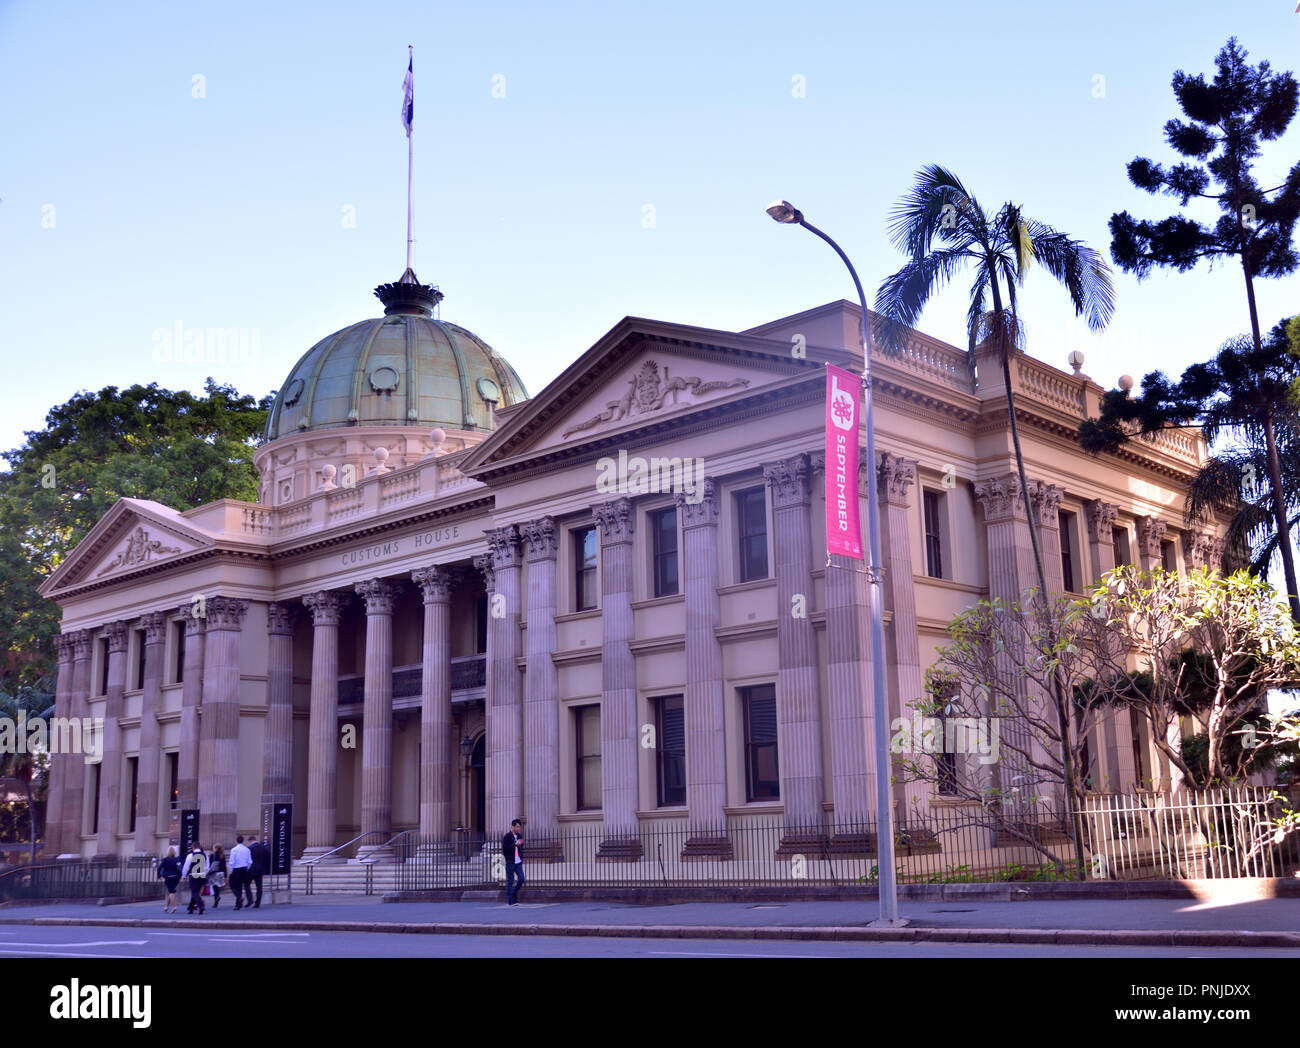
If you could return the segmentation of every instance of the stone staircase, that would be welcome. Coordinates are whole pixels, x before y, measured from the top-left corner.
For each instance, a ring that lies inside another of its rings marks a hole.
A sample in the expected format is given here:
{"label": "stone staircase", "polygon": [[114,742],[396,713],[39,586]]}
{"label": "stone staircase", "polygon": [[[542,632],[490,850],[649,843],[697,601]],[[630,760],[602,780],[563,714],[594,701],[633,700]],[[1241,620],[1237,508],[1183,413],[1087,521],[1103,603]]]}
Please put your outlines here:
{"label": "stone staircase", "polygon": [[345,863],[305,864],[296,860],[293,869],[293,889],[295,893],[318,895],[362,895],[383,894],[397,889],[399,866],[391,863],[363,863],[350,859]]}

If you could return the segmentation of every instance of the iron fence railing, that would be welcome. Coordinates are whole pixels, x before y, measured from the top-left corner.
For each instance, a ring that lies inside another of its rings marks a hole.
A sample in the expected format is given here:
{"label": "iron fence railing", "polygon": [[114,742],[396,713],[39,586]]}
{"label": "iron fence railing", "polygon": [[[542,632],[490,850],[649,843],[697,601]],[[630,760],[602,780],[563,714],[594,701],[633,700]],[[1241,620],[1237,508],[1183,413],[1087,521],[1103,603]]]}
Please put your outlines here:
{"label": "iron fence railing", "polygon": [[0,901],[48,899],[146,898],[155,895],[161,897],[162,885],[156,874],[156,859],[120,859],[113,857],[108,859],[83,860],[20,866],[0,871]]}
{"label": "iron fence railing", "polygon": [[[537,887],[664,887],[874,885],[878,880],[875,821],[797,825],[774,819],[729,818],[722,827],[690,826],[686,820],[648,822],[623,835],[590,823],[562,826],[548,838],[525,836],[522,848],[528,882]],[[1274,842],[1270,837],[1279,808],[1268,789],[1241,787],[1175,796],[1134,794],[1090,797],[1079,814],[1089,866],[1081,875],[1087,879],[1183,879],[1290,876],[1300,868],[1300,832]],[[911,818],[896,832],[896,873],[901,884],[1075,880],[1071,813],[1054,805],[1040,805],[1038,810],[994,813],[977,805],[956,805]],[[402,891],[502,886],[506,871],[498,836],[459,831],[441,840],[406,833],[394,847],[395,888]]]}

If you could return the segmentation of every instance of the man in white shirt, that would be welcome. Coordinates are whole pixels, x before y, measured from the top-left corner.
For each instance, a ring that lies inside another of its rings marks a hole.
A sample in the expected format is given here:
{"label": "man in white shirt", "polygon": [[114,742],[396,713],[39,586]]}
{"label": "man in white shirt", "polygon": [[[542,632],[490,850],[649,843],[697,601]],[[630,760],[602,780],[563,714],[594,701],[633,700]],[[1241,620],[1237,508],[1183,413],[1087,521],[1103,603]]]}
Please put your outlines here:
{"label": "man in white shirt", "polygon": [[250,849],[244,844],[244,836],[238,835],[236,844],[232,849],[228,861],[230,886],[235,896],[235,910],[241,909],[251,872],[252,860]]}

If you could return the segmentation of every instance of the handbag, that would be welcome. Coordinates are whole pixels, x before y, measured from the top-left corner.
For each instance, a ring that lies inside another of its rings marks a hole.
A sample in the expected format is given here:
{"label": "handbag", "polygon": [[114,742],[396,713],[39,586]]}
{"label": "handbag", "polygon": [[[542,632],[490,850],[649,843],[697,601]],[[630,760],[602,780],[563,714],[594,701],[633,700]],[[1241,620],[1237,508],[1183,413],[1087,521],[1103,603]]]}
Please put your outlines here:
{"label": "handbag", "polygon": [[203,886],[200,894],[204,896],[209,896],[211,893],[211,888],[206,882]]}

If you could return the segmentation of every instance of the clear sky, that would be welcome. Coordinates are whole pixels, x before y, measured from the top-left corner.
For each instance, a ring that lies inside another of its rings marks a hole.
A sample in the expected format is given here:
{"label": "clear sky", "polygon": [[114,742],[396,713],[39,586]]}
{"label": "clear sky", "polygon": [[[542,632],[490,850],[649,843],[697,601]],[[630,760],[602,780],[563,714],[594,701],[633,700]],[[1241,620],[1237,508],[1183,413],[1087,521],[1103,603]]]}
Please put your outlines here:
{"label": "clear sky", "polygon": [[[806,231],[775,226],[762,211],[772,198],[787,197],[845,247],[871,289],[902,261],[886,240],[887,212],[921,165],[938,161],[954,170],[990,210],[1006,199],[1109,254],[1108,217],[1116,210],[1163,218],[1177,203],[1132,189],[1124,165],[1137,154],[1170,160],[1160,129],[1177,111],[1168,83],[1175,68],[1213,74],[1213,56],[1231,34],[1278,69],[1300,67],[1300,19],[1293,0],[1133,0],[774,4],[764,0],[553,3],[71,3],[0,0],[0,348],[9,374],[0,389],[0,448],[11,448],[75,391],[140,382],[199,389],[208,374],[255,395],[276,389],[296,359],[327,333],[381,311],[370,290],[404,268],[407,146],[399,118],[408,43],[415,46],[415,270],[446,293],[441,316],[471,329],[509,358],[534,394],[625,314],[737,330],[853,293],[839,260]],[[1109,332],[1092,336],[1045,273],[1031,273],[1022,304],[1031,353],[1062,367],[1071,348],[1085,351],[1085,371],[1109,389],[1121,373],[1180,369],[1249,327],[1240,270],[1233,264],[1136,281],[1117,273],[1118,311]],[[159,330],[244,329],[247,359],[170,360]],[[964,346],[965,279],[934,300],[919,327]],[[1264,327],[1300,308],[1295,277],[1257,284]],[[1300,157],[1300,120],[1262,164],[1266,184]]]}

